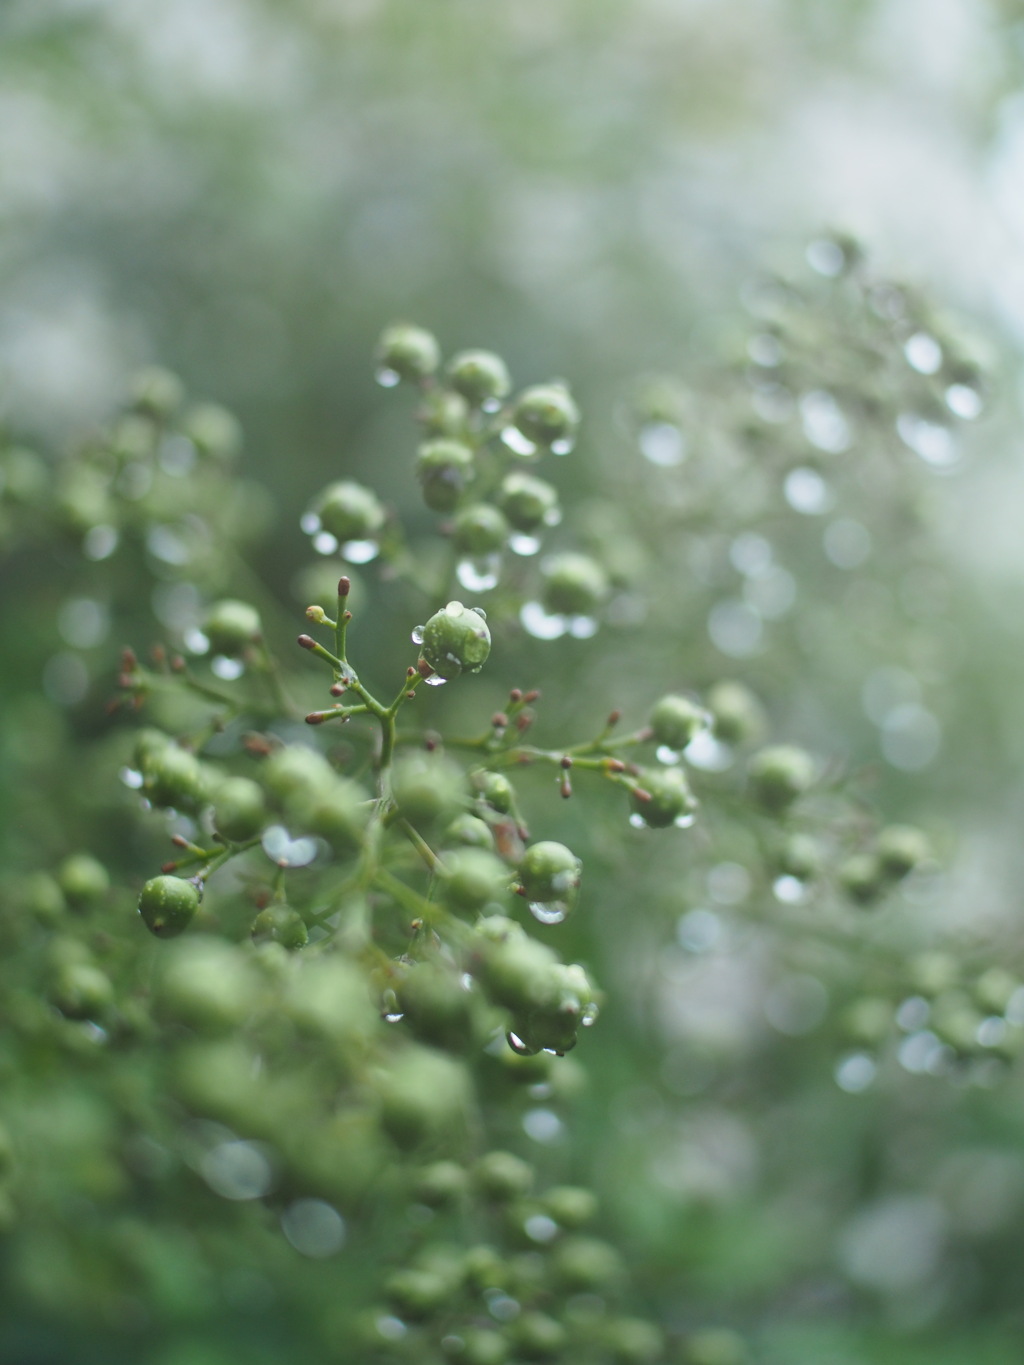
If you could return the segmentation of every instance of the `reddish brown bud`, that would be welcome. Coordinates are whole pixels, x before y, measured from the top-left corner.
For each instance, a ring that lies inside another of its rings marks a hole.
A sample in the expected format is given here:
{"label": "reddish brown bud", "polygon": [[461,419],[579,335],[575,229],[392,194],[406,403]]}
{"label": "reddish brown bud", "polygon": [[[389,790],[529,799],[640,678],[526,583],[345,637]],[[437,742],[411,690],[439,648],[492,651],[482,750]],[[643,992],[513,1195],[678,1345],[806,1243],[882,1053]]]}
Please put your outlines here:
{"label": "reddish brown bud", "polygon": [[296,639],[299,646],[307,650],[311,650],[316,647],[316,643],[313,638],[306,634],[302,634]]}
{"label": "reddish brown bud", "polygon": [[541,694],[540,689],[533,689],[527,692],[526,692],[523,698],[524,702],[528,704],[535,702],[540,698]]}
{"label": "reddish brown bud", "polygon": [[532,713],[528,712],[522,712],[516,718],[516,728],[521,733],[525,732],[533,722],[534,717]]}
{"label": "reddish brown bud", "polygon": [[520,702],[522,700],[523,696],[521,689],[517,688],[512,688],[509,694],[510,700],[513,704]]}
{"label": "reddish brown bud", "polygon": [[166,651],[163,645],[157,644],[151,648],[151,658],[155,664],[160,665],[164,663],[166,656]]}
{"label": "reddish brown bud", "polygon": [[648,803],[653,799],[651,793],[640,787],[636,787],[632,789],[632,794],[636,800],[644,803]]}
{"label": "reddish brown bud", "polygon": [[338,583],[338,594],[339,598],[347,598],[351,589],[351,579],[347,576],[340,576]]}
{"label": "reddish brown bud", "polygon": [[509,723],[508,716],[502,712],[496,712],[491,719],[491,726],[497,729],[506,729]]}
{"label": "reddish brown bud", "polygon": [[342,622],[347,624],[349,622],[353,619],[353,615],[351,611],[347,610],[342,613],[341,618]]}
{"label": "reddish brown bud", "polygon": [[410,690],[405,693],[406,699],[413,699],[416,694],[414,690]]}
{"label": "reddish brown bud", "polygon": [[172,671],[180,673],[186,670],[186,663],[183,657],[179,655],[173,655],[170,661],[170,667]]}
{"label": "reddish brown bud", "polygon": [[607,718],[606,724],[607,728],[612,728],[620,722],[622,713],[619,709],[613,709]]}
{"label": "reddish brown bud", "polygon": [[171,837],[171,841],[176,847],[184,849],[189,847],[189,842],[182,834],[176,834]]}
{"label": "reddish brown bud", "polygon": [[131,689],[135,684],[135,678],[130,673],[122,673],[118,676],[117,685],[123,689]]}
{"label": "reddish brown bud", "polygon": [[124,671],[129,672],[137,668],[138,662],[137,658],[133,650],[129,647],[124,647],[121,654],[120,666]]}
{"label": "reddish brown bud", "polygon": [[335,682],[329,689],[330,694],[335,697],[339,697],[343,695],[346,690],[346,686],[340,682]]}
{"label": "reddish brown bud", "polygon": [[570,769],[573,765],[573,758],[569,755],[564,755],[561,760],[561,767],[566,770]]}
{"label": "reddish brown bud", "polygon": [[318,725],[324,722],[326,715],[322,712],[311,712],[305,716],[305,723],[312,726]]}
{"label": "reddish brown bud", "polygon": [[162,864],[160,870],[162,874],[171,874],[178,868],[178,863],[174,861],[169,861]]}
{"label": "reddish brown bud", "polygon": [[425,659],[421,659],[416,666],[421,677],[427,678],[433,675],[434,671]]}
{"label": "reddish brown bud", "polygon": [[571,783],[567,773],[562,776],[560,783],[560,794],[562,798],[566,799],[572,796],[573,792]]}
{"label": "reddish brown bud", "polygon": [[626,771],[626,764],[621,760],[613,758],[608,758],[605,762],[606,771],[614,773],[621,773]]}

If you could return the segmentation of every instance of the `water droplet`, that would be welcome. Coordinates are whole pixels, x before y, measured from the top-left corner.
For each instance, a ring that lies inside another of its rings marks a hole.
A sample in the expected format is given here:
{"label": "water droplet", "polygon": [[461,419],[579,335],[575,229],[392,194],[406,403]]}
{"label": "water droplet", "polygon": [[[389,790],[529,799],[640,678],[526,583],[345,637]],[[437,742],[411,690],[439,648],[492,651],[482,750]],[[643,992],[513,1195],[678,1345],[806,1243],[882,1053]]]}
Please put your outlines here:
{"label": "water droplet", "polygon": [[217,655],[211,661],[210,667],[215,676],[224,681],[235,681],[245,673],[245,664],[240,660],[221,655]]}
{"label": "water droplet", "polygon": [[408,1330],[404,1322],[392,1315],[381,1315],[375,1321],[375,1326],[379,1334],[384,1340],[393,1341],[401,1339]]}
{"label": "water droplet", "polygon": [[543,1244],[551,1242],[559,1232],[558,1224],[548,1216],[543,1214],[534,1214],[524,1220],[523,1228],[528,1238],[532,1241]]}
{"label": "water droplet", "polygon": [[506,1036],[509,1045],[513,1051],[522,1056],[531,1056],[536,1055],[537,1050],[531,1048],[520,1038],[514,1032],[509,1031]]}
{"label": "water droplet", "polygon": [[325,555],[332,555],[338,548],[338,543],[337,538],[328,532],[324,531],[320,531],[313,538],[312,544],[314,549],[318,554]]}
{"label": "water droplet", "polygon": [[841,1059],[836,1066],[834,1076],[837,1085],[847,1093],[856,1094],[866,1090],[874,1081],[877,1071],[877,1064],[867,1053],[852,1053]]}
{"label": "water droplet", "polygon": [[945,401],[951,412],[962,419],[967,420],[973,420],[981,414],[983,407],[983,401],[978,391],[967,385],[961,384],[953,384],[946,389],[945,396]]}
{"label": "water droplet", "polygon": [[692,827],[695,822],[696,816],[692,811],[681,815],[676,818],[673,823],[675,828],[686,829]]}
{"label": "water droplet", "polygon": [[833,278],[841,274],[846,265],[846,254],[837,242],[828,238],[812,240],[808,245],[805,253],[808,263],[815,272],[828,278]]}
{"label": "water droplet", "polygon": [[501,440],[512,453],[525,457],[529,457],[537,453],[537,445],[527,437],[515,426],[510,425],[501,431]]}
{"label": "water droplet", "polygon": [[553,902],[530,902],[529,907],[530,912],[539,923],[550,926],[564,922],[568,915],[570,910],[568,903],[560,901]]}
{"label": "water droplet", "polygon": [[157,525],[151,528],[146,538],[147,549],[152,556],[164,563],[174,566],[181,566],[187,563],[191,556],[188,545],[182,536],[169,527]]}
{"label": "water droplet", "polygon": [[187,648],[193,653],[199,655],[204,654],[208,651],[210,642],[206,634],[197,628],[193,628],[185,632],[184,641]]}
{"label": "water droplet", "polygon": [[659,762],[666,765],[674,765],[678,763],[681,757],[680,753],[672,749],[665,745],[660,745],[656,751],[656,757]]}
{"label": "water droplet", "polygon": [[321,528],[321,521],[319,515],[314,512],[307,512],[300,518],[300,526],[303,532],[309,535],[315,535]]}
{"label": "water droplet", "polygon": [[747,345],[747,352],[751,360],[756,364],[764,368],[774,368],[780,364],[784,355],[783,347],[777,337],[770,333],[761,333],[750,338]]}
{"label": "water droplet", "polygon": [[383,1018],[385,1022],[393,1024],[402,1021],[404,1018],[404,1013],[400,1011],[394,1011],[383,1014]]}
{"label": "water droplet", "polygon": [[517,532],[510,536],[508,544],[514,554],[524,557],[529,557],[535,555],[541,547],[541,541],[537,536]]}
{"label": "water droplet", "polygon": [[560,507],[555,506],[550,508],[545,512],[543,520],[544,525],[551,527],[555,527],[561,524],[563,518],[563,514]]}
{"label": "water droplet", "polygon": [[119,778],[125,786],[133,790],[137,790],[142,787],[144,779],[142,773],[129,767],[125,766],[119,770]]}
{"label": "water droplet", "polygon": [[591,1002],[586,1007],[581,1018],[581,1023],[583,1027],[591,1027],[597,1020],[599,1016],[599,1007],[595,1002]]}
{"label": "water droplet", "polygon": [[849,448],[852,438],[848,422],[833,396],[825,390],[817,390],[806,393],[800,400],[800,412],[805,436],[812,445],[828,453],[840,453]]}
{"label": "water droplet", "polygon": [[417,625],[411,633],[411,639],[414,644],[419,645],[423,643],[425,631],[425,625]]}
{"label": "water droplet", "polygon": [[684,757],[689,764],[703,771],[720,772],[727,770],[733,764],[735,757],[731,748],[714,737],[710,730],[704,730],[696,735],[684,752]]}
{"label": "water droplet", "polygon": [[785,499],[794,510],[805,515],[816,515],[829,511],[834,501],[829,485],[816,470],[806,467],[798,467],[791,470],[786,476],[783,488]]}
{"label": "water droplet", "polygon": [[260,1198],[269,1192],[273,1182],[273,1172],[263,1144],[239,1140],[231,1140],[214,1146],[202,1156],[199,1165],[200,1174],[213,1191],[224,1198],[236,1201],[244,1201]]}
{"label": "water droplet", "polygon": [[379,545],[373,540],[351,540],[344,543],[341,547],[342,557],[354,564],[362,564],[370,562],[379,555]]}
{"label": "water droplet", "polygon": [[808,889],[805,883],[795,876],[789,875],[781,875],[773,883],[773,893],[776,899],[785,904],[800,904],[808,900]]}
{"label": "water droplet", "polygon": [[639,433],[638,442],[641,453],[650,463],[663,468],[675,467],[682,463],[687,453],[686,438],[680,429],[672,423],[664,422],[651,422],[642,427]]}
{"label": "water droplet", "polygon": [[267,856],[280,867],[292,868],[306,866],[314,860],[319,849],[318,841],[314,838],[306,837],[292,838],[286,828],[280,825],[272,825],[264,831],[261,841],[263,849]]}
{"label": "water droplet", "polygon": [[925,462],[935,468],[948,468],[957,462],[958,453],[952,433],[946,426],[936,423],[912,413],[902,413],[897,419],[896,427],[901,440]]}
{"label": "water droplet", "polygon": [[485,556],[473,558],[465,558],[459,561],[456,567],[456,575],[461,586],[470,591],[489,591],[498,585],[501,561],[499,553]]}
{"label": "water droplet", "polygon": [[942,348],[935,338],[925,332],[919,332],[912,335],[904,344],[904,354],[908,363],[914,370],[923,375],[935,375],[941,367],[943,359]]}
{"label": "water droplet", "polygon": [[452,600],[447,603],[444,610],[447,615],[456,618],[460,617],[463,613],[465,609],[463,603],[457,600]]}
{"label": "water droplet", "polygon": [[501,406],[501,400],[495,397],[490,397],[483,400],[480,405],[481,411],[487,414],[492,414],[498,412]]}
{"label": "water droplet", "polygon": [[445,685],[447,679],[443,678],[439,675],[435,673],[425,678],[425,683],[427,686],[438,687]]}
{"label": "water droplet", "polygon": [[571,453],[575,445],[575,439],[567,437],[552,442],[550,449],[552,453],[558,456],[563,456]]}
{"label": "water droplet", "polygon": [[381,366],[376,369],[375,374],[375,380],[381,387],[388,388],[396,387],[400,382],[400,375],[394,370],[385,366]]}
{"label": "water droplet", "polygon": [[598,622],[594,618],[584,615],[577,615],[568,618],[568,632],[573,638],[582,639],[592,638],[598,631]]}
{"label": "water droplet", "polygon": [[475,604],[469,609],[475,611],[485,622],[487,619],[487,613],[485,609]]}
{"label": "water droplet", "polygon": [[320,1260],[334,1256],[343,1246],[346,1236],[346,1226],[344,1220],[334,1207],[321,1199],[301,1198],[290,1203],[281,1216],[281,1227],[286,1238],[295,1250],[308,1258]]}
{"label": "water droplet", "polygon": [[566,633],[567,627],[566,617],[547,613],[539,602],[531,601],[524,604],[520,611],[521,624],[528,634],[537,639],[546,640],[558,639]]}
{"label": "water droplet", "polygon": [[647,827],[647,823],[644,819],[642,815],[637,812],[632,812],[629,817],[629,824],[634,828],[641,829]]}
{"label": "water droplet", "polygon": [[119,541],[119,533],[113,526],[106,524],[92,526],[85,534],[82,547],[84,555],[89,559],[96,562],[109,558],[117,548]]}

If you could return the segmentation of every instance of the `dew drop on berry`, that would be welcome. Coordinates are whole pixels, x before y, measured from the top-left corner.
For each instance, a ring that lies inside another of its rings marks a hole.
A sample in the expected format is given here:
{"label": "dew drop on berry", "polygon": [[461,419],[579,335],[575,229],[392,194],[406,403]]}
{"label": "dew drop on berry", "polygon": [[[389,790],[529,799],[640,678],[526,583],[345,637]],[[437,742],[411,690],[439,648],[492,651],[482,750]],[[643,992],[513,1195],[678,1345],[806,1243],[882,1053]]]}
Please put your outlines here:
{"label": "dew drop on berry", "polygon": [[319,515],[314,512],[307,512],[300,518],[300,527],[304,533],[311,536],[316,534],[321,528],[321,521]]}
{"label": "dew drop on berry", "polygon": [[318,554],[325,555],[332,555],[338,548],[338,541],[333,535],[325,531],[321,531],[314,535],[312,544],[314,549]]}
{"label": "dew drop on berry", "polygon": [[509,548],[516,554],[522,557],[529,557],[537,554],[541,546],[540,538],[523,533],[513,533],[509,539]]}
{"label": "dew drop on berry", "polygon": [[425,632],[425,625],[416,625],[411,633],[411,639],[414,644],[419,645],[423,643]]}
{"label": "dew drop on berry", "polygon": [[486,556],[465,558],[459,561],[456,568],[456,575],[461,586],[467,590],[485,592],[497,586],[500,570],[500,556],[496,554]]}
{"label": "dew drop on berry", "polygon": [[375,380],[381,387],[388,388],[396,387],[400,381],[400,375],[394,370],[386,366],[380,366],[375,372]]}
{"label": "dew drop on berry", "polygon": [[243,661],[219,654],[213,658],[210,665],[212,671],[216,677],[224,681],[234,681],[241,677],[246,670]]}
{"label": "dew drop on berry", "polygon": [[538,446],[515,426],[511,425],[501,431],[501,439],[508,449],[519,456],[528,457],[537,453]]}
{"label": "dew drop on berry", "polygon": [[362,564],[370,562],[379,555],[379,547],[375,541],[360,539],[346,541],[341,547],[341,554],[347,561],[356,564]]}

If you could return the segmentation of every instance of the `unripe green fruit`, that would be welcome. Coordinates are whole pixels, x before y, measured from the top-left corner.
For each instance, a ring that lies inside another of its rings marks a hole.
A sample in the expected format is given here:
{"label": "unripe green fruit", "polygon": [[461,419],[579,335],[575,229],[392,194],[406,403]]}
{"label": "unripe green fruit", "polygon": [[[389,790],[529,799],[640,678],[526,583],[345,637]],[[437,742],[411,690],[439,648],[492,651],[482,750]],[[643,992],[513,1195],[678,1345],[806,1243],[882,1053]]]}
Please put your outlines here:
{"label": "unripe green fruit", "polygon": [[280,944],[289,951],[295,951],[305,946],[308,940],[308,932],[304,920],[295,910],[287,906],[276,904],[267,907],[256,916],[252,928],[252,938],[255,943],[275,942]]}
{"label": "unripe green fruit", "polygon": [[1011,999],[1022,984],[1013,974],[1000,967],[992,967],[983,973],[974,984],[974,995],[981,1007],[993,1014],[1002,1014],[1006,1009]]}
{"label": "unripe green fruit", "polygon": [[45,925],[53,925],[59,921],[67,908],[67,903],[63,892],[57,880],[46,872],[38,872],[29,875],[24,882],[22,894],[26,909]]}
{"label": "unripe green fruit", "polygon": [[713,719],[713,727],[716,737],[728,744],[740,744],[755,738],[764,731],[765,721],[763,709],[754,694],[743,684],[726,680],[713,685],[707,695],[707,703]]}
{"label": "unripe green fruit", "polygon": [[653,828],[665,828],[680,822],[689,822],[696,807],[696,803],[683,770],[675,767],[642,770],[637,778],[639,788],[650,798],[646,800],[633,795],[631,801],[634,812],[640,816],[647,825]]}
{"label": "unripe green fruit", "polygon": [[450,1352],[451,1358],[460,1365],[505,1365],[509,1358],[510,1346],[505,1336],[492,1329],[469,1327],[461,1333],[461,1347],[456,1351]]}
{"label": "unripe green fruit", "polygon": [[100,969],[87,962],[66,963],[57,973],[50,991],[50,998],[63,1015],[72,1019],[91,1019],[102,1015],[113,1001],[113,990],[110,980]]}
{"label": "unripe green fruit", "polygon": [[210,783],[207,771],[197,757],[173,743],[169,743],[161,749],[152,753],[143,767],[143,792],[154,806],[193,812],[208,799]]}
{"label": "unripe green fruit", "polygon": [[572,440],[578,427],[580,418],[579,410],[565,385],[553,383],[533,386],[523,391],[514,404],[512,419],[515,426],[528,440],[538,445],[551,448]]}
{"label": "unripe green fruit", "polygon": [[156,1003],[161,1016],[201,1031],[214,1034],[231,1032],[245,1022],[258,1001],[260,984],[249,959],[238,946],[208,935],[196,935],[169,948],[156,984]]}
{"label": "unripe green fruit", "polygon": [[162,753],[173,741],[170,736],[161,731],[151,727],[146,727],[136,732],[133,754],[133,762],[139,771],[144,772],[158,754]]}
{"label": "unripe green fruit", "polygon": [[363,1038],[380,1020],[372,1002],[366,980],[356,966],[339,954],[298,961],[301,970],[290,980],[284,1003],[287,1016],[304,1033],[332,1040],[347,1052],[354,1041]]}
{"label": "unripe green fruit", "polygon": [[478,926],[475,945],[471,957],[471,970],[491,1000],[507,1008],[518,1017],[537,1007],[549,1004],[551,999],[551,970],[558,960],[550,948],[525,934],[518,925],[499,917],[491,918],[511,927],[499,937],[491,932],[481,932],[490,922],[486,919]]}
{"label": "unripe green fruit", "polygon": [[438,513],[452,512],[473,475],[474,459],[472,450],[460,442],[449,440],[434,440],[421,446],[417,454],[416,471],[427,506]]}
{"label": "unripe green fruit", "polygon": [[236,417],[227,409],[212,403],[201,403],[189,409],[182,422],[183,431],[203,455],[216,460],[226,460],[235,456],[241,448],[243,439],[241,426]]}
{"label": "unripe green fruit", "polygon": [[542,566],[543,587],[542,598],[545,609],[551,614],[574,616],[592,615],[607,595],[608,583],[604,570],[597,562],[588,556],[576,553],[566,552],[547,559]]}
{"label": "unripe green fruit", "polygon": [[217,787],[213,801],[213,812],[215,828],[226,839],[237,842],[248,840],[257,834],[263,826],[267,817],[264,795],[262,789],[256,782],[244,777],[228,777]]}
{"label": "unripe green fruit", "polygon": [[489,655],[491,642],[489,629],[483,615],[457,601],[453,601],[429,618],[424,628],[420,657],[441,679],[450,680],[456,678],[464,671],[478,672]]}
{"label": "unripe green fruit", "polygon": [[600,1289],[619,1277],[623,1271],[620,1257],[609,1244],[598,1239],[583,1237],[571,1237],[565,1239],[554,1249],[552,1257],[553,1269],[558,1279],[567,1290],[574,1292]]}
{"label": "unripe green fruit", "polygon": [[500,356],[485,350],[465,350],[452,357],[446,368],[447,379],[451,388],[462,395],[472,406],[492,408],[507,395],[511,387],[511,380],[505,363]]}
{"label": "unripe green fruit", "polygon": [[166,419],[180,406],[184,396],[184,387],[180,379],[168,370],[155,366],[144,369],[135,375],[132,382],[132,399],[135,406],[160,420]]}
{"label": "unripe green fruit", "polygon": [[464,509],[457,516],[453,527],[452,538],[453,544],[458,553],[471,556],[483,556],[500,551],[506,544],[509,532],[508,524],[502,512],[492,505],[481,503]]}
{"label": "unripe green fruit", "polygon": [[336,852],[347,852],[358,846],[370,814],[366,792],[355,781],[332,775],[330,780],[310,790],[297,792],[285,802],[288,817],[303,829],[327,840]]}
{"label": "unripe green fruit", "polygon": [[513,1331],[518,1350],[527,1360],[548,1360],[559,1354],[566,1345],[567,1335],[565,1327],[555,1319],[540,1311],[528,1311],[516,1320]]}
{"label": "unripe green fruit", "polygon": [[542,841],[528,847],[518,865],[517,873],[523,893],[530,901],[549,902],[564,899],[579,886],[582,863],[565,845],[554,841]]}
{"label": "unripe green fruit", "polygon": [[388,327],[381,335],[376,352],[377,363],[383,370],[390,371],[405,381],[417,381],[434,373],[440,362],[440,349],[436,339],[430,332],[411,324],[399,323]]}
{"label": "unripe green fruit", "polygon": [[472,995],[463,987],[456,970],[431,962],[414,965],[397,983],[395,989],[400,1008],[417,1037],[423,1041],[442,1048],[460,1050],[472,1039]]}
{"label": "unripe green fruit", "polygon": [[887,1037],[893,1024],[894,1010],[891,1002],[880,997],[864,996],[852,1002],[842,1016],[841,1023],[844,1034],[854,1043],[869,1047],[877,1046]]}
{"label": "unripe green fruit", "polygon": [[917,867],[929,860],[931,851],[927,838],[920,830],[909,826],[893,825],[881,829],[876,842],[876,853],[883,875],[896,880],[904,878]]}
{"label": "unripe green fruit", "polygon": [[466,799],[465,781],[462,769],[451,760],[438,753],[410,752],[401,755],[395,762],[392,775],[392,793],[401,814],[414,824],[426,824],[449,817]]}
{"label": "unripe green fruit", "polygon": [[509,879],[508,870],[498,857],[483,850],[469,848],[454,851],[446,856],[442,873],[445,898],[452,905],[463,910],[478,911],[493,901],[501,900],[507,892]]}
{"label": "unripe green fruit", "polygon": [[321,492],[313,506],[313,511],[319,516],[321,527],[343,544],[348,541],[372,539],[384,524],[384,511],[376,496],[370,489],[351,481],[341,481],[330,485]]}
{"label": "unripe green fruit", "polygon": [[663,1358],[665,1344],[663,1334],[654,1324],[638,1318],[619,1318],[608,1321],[603,1328],[602,1339],[617,1365],[650,1365]]}
{"label": "unripe green fruit", "polygon": [[782,873],[806,881],[820,872],[823,862],[823,854],[819,842],[810,835],[798,833],[790,836],[784,841],[778,852],[777,859],[777,866]]}
{"label": "unripe green fruit", "polygon": [[687,1365],[745,1365],[749,1358],[743,1338],[737,1333],[729,1329],[721,1328],[709,1328],[694,1333],[688,1340],[686,1357]]}
{"label": "unripe green fruit", "polygon": [[110,880],[105,867],[90,854],[80,853],[69,856],[59,867],[56,877],[60,887],[72,907],[81,908],[100,899],[109,890]]}
{"label": "unripe green fruit", "polygon": [[779,745],[762,749],[750,761],[748,775],[752,792],[760,804],[773,813],[779,813],[785,810],[813,784],[816,774],[815,762],[807,752],[795,746]]}
{"label": "unripe green fruit", "polygon": [[499,489],[497,503],[510,525],[518,531],[529,534],[557,517],[558,496],[554,487],[545,481],[526,473],[517,471],[506,476]]}
{"label": "unripe green fruit", "polygon": [[499,1149],[487,1153],[479,1159],[473,1171],[473,1183],[489,1198],[500,1201],[507,1201],[526,1194],[532,1189],[535,1177],[534,1167],[511,1153]]}
{"label": "unripe green fruit", "polygon": [[148,929],[156,936],[162,938],[176,937],[185,931],[197,912],[200,902],[200,893],[192,882],[170,875],[161,875],[146,882],[140,895],[138,909]]}
{"label": "unripe green fruit", "polygon": [[961,1053],[971,1053],[978,1047],[977,1036],[983,1018],[960,991],[953,991],[942,996],[934,1002],[929,1025],[938,1037]]}
{"label": "unripe green fruit", "polygon": [[459,844],[492,852],[495,850],[495,838],[490,826],[483,820],[467,813],[458,816],[449,826],[445,834],[445,841],[450,844]]}
{"label": "unripe green fruit", "polygon": [[593,997],[592,989],[584,971],[578,964],[556,963],[547,968],[544,996],[534,1008],[515,1014],[513,1032],[523,1045],[531,1052],[547,1050],[562,1056],[576,1045],[578,1031]]}
{"label": "unripe green fruit", "polygon": [[465,433],[469,412],[469,406],[461,395],[446,389],[435,389],[426,393],[423,405],[417,416],[428,436],[445,437],[457,437]]}
{"label": "unripe green fruit", "polygon": [[405,1049],[394,1058],[379,1082],[382,1127],[400,1148],[409,1149],[462,1125],[466,1115],[468,1094],[467,1074],[461,1064],[430,1048],[414,1045]]}
{"label": "unripe green fruit", "polygon": [[579,1227],[590,1221],[596,1216],[598,1204],[595,1194],[587,1188],[571,1186],[556,1186],[547,1191],[543,1198],[543,1203],[547,1212],[562,1228],[571,1230]]}
{"label": "unripe green fruit", "polygon": [[861,853],[852,855],[841,864],[837,873],[840,886],[851,899],[860,904],[866,905],[877,899],[883,891],[885,879],[877,857],[870,853]]}
{"label": "unripe green fruit", "polygon": [[454,1161],[442,1160],[427,1166],[420,1172],[415,1185],[415,1196],[418,1201],[432,1208],[447,1207],[457,1202],[468,1188],[468,1177],[465,1168]]}
{"label": "unripe green fruit", "polygon": [[707,715],[703,708],[685,696],[668,694],[656,703],[651,713],[649,722],[656,743],[676,751],[683,750],[699,732],[707,727]]}
{"label": "unripe green fruit", "polygon": [[225,599],[212,606],[203,621],[202,630],[210,644],[212,654],[233,657],[241,655],[261,634],[262,626],[258,611],[248,603],[233,599]]}
{"label": "unripe green fruit", "polygon": [[478,770],[472,774],[472,783],[483,801],[499,814],[509,813],[514,801],[514,790],[510,781],[504,774]]}
{"label": "unripe green fruit", "polygon": [[304,745],[291,745],[278,750],[269,756],[262,767],[262,777],[269,791],[282,802],[298,797],[309,798],[329,787],[334,780],[335,773],[326,757],[320,752]]}
{"label": "unripe green fruit", "polygon": [[485,1244],[478,1244],[468,1249],[463,1257],[462,1268],[463,1279],[470,1288],[480,1291],[490,1288],[503,1287],[509,1282],[509,1271],[505,1262],[494,1248]]}
{"label": "unripe green fruit", "polygon": [[404,1317],[414,1320],[421,1320],[429,1318],[449,1301],[453,1294],[453,1286],[444,1276],[428,1270],[411,1267],[396,1272],[388,1278],[386,1288],[388,1296]]}
{"label": "unripe green fruit", "polygon": [[909,963],[908,977],[911,987],[922,995],[930,998],[948,989],[960,980],[960,966],[956,957],[949,953],[937,951],[916,955]]}

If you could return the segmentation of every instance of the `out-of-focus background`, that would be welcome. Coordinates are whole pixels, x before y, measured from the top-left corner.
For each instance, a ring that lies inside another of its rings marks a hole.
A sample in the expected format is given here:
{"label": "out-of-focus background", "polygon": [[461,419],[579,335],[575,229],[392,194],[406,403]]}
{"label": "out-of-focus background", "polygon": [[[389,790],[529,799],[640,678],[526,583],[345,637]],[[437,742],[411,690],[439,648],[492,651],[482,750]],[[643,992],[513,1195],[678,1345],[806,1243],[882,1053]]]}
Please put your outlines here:
{"label": "out-of-focus background", "polygon": [[[566,502],[583,498],[595,535],[616,536],[600,505],[638,454],[623,408],[639,377],[653,372],[696,383],[713,366],[739,366],[752,331],[751,283],[774,271],[813,277],[828,231],[854,234],[879,278],[895,278],[928,297],[936,328],[985,368],[985,404],[952,459],[923,457],[915,473],[931,509],[928,549],[901,560],[900,527],[883,528],[856,593],[842,576],[868,559],[855,527],[872,524],[872,488],[821,570],[820,534],[781,520],[731,556],[750,580],[767,544],[797,595],[796,627],[782,579],[773,606],[691,619],[670,639],[673,582],[649,590],[662,638],[635,655],[615,644],[618,677],[600,677],[593,709],[737,672],[765,697],[776,729],[875,770],[873,801],[937,831],[948,871],[919,889],[919,919],[1011,956],[1019,948],[1024,566],[1018,384],[1024,321],[1024,8],[1009,0],[322,0],[6,0],[0,8],[0,413],[13,435],[58,449],[122,398],[126,375],[143,363],[167,364],[196,392],[236,410],[247,433],[244,473],[270,489],[277,517],[255,563],[280,598],[310,557],[295,524],[313,493],[335,476],[364,480],[425,525],[410,478],[409,412],[374,385],[371,354],[383,322],[407,317],[434,328],[447,349],[476,344],[500,351],[522,383],[566,376],[587,415],[579,450],[556,471]],[[737,1328],[767,1365],[1016,1360],[1022,1326],[1018,1281],[1024,1262],[1024,1116],[1019,1077],[964,1087],[928,1074],[927,1039],[903,1054],[890,1087],[840,1067],[822,971],[799,956],[782,965],[728,919],[750,894],[740,839],[699,888],[686,882],[684,857],[657,883],[645,849],[559,811],[566,835],[606,850],[608,882],[566,950],[595,956],[610,997],[589,1098],[575,1119],[576,1171],[596,1178],[657,1311],[674,1324]],[[561,667],[575,685],[605,644],[553,646],[523,638],[502,659],[524,685]],[[5,631],[9,700],[37,691],[51,643],[28,659]],[[817,454],[846,449],[821,404],[803,422]],[[16,560],[0,593],[18,627],[31,561]],[[651,545],[645,574],[679,572],[674,547]],[[43,679],[55,707],[82,699],[52,666]],[[589,710],[576,693],[552,700],[554,726]],[[709,573],[701,606],[733,591]],[[931,374],[926,346],[912,369]]]}

